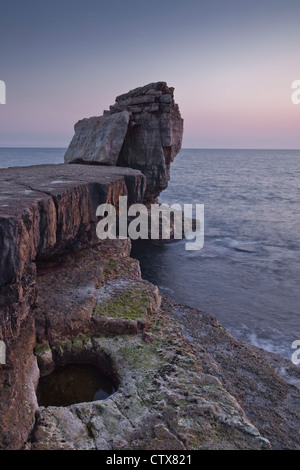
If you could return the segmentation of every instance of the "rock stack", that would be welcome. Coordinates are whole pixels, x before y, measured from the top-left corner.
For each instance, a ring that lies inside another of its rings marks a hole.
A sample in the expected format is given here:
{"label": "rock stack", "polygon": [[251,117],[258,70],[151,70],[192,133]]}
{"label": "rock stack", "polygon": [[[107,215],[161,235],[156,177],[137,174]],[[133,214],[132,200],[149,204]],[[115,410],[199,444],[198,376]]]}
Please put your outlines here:
{"label": "rock stack", "polygon": [[133,90],[117,97],[114,105],[110,106],[110,110],[104,111],[103,116],[84,119],[75,124],[75,134],[65,155],[65,163],[78,163],[112,165],[134,168],[142,171],[147,178],[147,186],[144,198],[145,204],[155,201],[162,190],[166,189],[170,176],[170,165],[181,148],[183,131],[183,121],[178,106],[174,101],[174,88],[170,87],[164,82],[156,82]]}

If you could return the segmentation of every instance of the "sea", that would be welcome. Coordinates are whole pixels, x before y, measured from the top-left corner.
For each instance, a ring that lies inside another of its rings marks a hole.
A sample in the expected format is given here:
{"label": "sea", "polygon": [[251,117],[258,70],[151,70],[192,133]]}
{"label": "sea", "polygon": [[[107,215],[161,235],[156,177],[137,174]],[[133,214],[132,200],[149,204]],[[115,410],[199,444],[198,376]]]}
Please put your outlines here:
{"label": "sea", "polygon": [[[212,314],[234,336],[291,360],[294,350],[292,344],[300,339],[300,158],[300,150],[182,149],[171,166],[171,178],[167,189],[160,194],[159,201],[168,204],[204,204],[204,244],[201,250],[186,251],[184,239],[165,244],[156,244],[149,242],[134,243],[132,253],[140,261],[143,278],[159,286],[161,292],[179,302]],[[32,165],[46,163],[63,163],[65,148],[0,148],[0,167]]]}

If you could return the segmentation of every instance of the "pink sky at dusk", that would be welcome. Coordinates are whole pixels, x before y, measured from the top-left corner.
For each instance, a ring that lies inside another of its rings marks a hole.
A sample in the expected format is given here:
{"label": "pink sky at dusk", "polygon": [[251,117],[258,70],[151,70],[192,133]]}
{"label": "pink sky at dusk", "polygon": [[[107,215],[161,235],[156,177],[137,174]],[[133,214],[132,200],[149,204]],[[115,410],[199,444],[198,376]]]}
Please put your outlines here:
{"label": "pink sky at dusk", "polygon": [[[1,55],[0,79],[5,81],[7,89],[7,105],[0,105],[0,146],[67,147],[72,137],[74,123],[85,117],[99,115],[112,104],[117,95],[154,81],[164,81],[175,88],[175,100],[179,105],[184,122],[184,148],[300,148],[300,107],[291,103],[291,83],[300,77],[299,43],[300,31],[298,22],[300,6],[296,1],[254,2],[246,7],[233,0],[226,3],[233,8],[223,10],[224,2],[213,1],[215,8],[208,2],[189,1],[184,4],[176,1],[172,2],[172,10],[167,8],[169,1],[161,3],[160,15],[155,15],[155,10],[146,7],[135,10],[137,2],[131,1],[126,8],[116,1],[111,3],[79,0],[72,2],[66,0],[58,18],[59,2],[54,2],[48,12],[40,9],[37,1],[29,0],[27,9],[14,9],[15,2],[4,1],[4,14],[0,21],[1,31],[0,51]],[[119,7],[119,17],[114,9],[117,3]],[[99,8],[99,3],[105,3],[106,9]]]}

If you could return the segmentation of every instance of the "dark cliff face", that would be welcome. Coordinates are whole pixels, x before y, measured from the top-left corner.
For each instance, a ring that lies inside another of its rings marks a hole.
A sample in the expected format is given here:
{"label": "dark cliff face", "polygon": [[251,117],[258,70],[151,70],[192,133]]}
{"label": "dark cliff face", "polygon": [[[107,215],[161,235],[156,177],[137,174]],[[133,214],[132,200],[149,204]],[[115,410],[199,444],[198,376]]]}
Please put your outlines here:
{"label": "dark cliff face", "polygon": [[183,132],[183,121],[178,106],[174,100],[174,88],[168,87],[165,82],[156,82],[133,90],[117,97],[114,105],[100,117],[94,117],[79,121],[75,126],[75,134],[66,153],[65,158],[65,163],[81,163],[115,165],[137,169],[143,172],[147,180],[147,186],[143,202],[150,203],[155,201],[162,190],[166,189],[170,176],[170,165],[181,148]]}

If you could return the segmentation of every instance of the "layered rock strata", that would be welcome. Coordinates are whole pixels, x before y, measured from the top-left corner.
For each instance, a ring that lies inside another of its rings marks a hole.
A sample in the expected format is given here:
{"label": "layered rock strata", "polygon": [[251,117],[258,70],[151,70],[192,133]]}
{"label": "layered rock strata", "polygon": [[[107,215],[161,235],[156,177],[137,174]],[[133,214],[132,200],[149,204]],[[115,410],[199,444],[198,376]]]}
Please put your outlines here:
{"label": "layered rock strata", "polygon": [[114,105],[110,106],[110,110],[104,112],[103,116],[81,120],[75,126],[75,134],[65,155],[65,163],[106,164],[134,168],[142,171],[147,178],[147,186],[143,201],[150,203],[156,200],[161,191],[166,188],[170,177],[170,165],[181,148],[183,132],[183,121],[178,106],[174,100],[174,88],[170,87],[164,82],[156,82],[133,90],[117,97]]}

